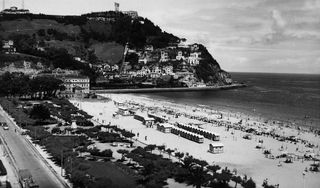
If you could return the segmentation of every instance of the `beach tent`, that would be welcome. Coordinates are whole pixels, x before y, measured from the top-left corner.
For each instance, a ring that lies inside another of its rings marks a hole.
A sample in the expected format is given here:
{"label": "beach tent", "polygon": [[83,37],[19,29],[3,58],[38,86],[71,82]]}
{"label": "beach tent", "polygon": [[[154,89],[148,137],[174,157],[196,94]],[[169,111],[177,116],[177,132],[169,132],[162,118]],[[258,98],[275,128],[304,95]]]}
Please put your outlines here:
{"label": "beach tent", "polygon": [[218,153],[223,153],[224,151],[224,145],[221,143],[215,143],[217,142],[209,144],[209,150],[207,150],[211,153],[217,154]]}
{"label": "beach tent", "polygon": [[165,133],[170,133],[173,126],[174,125],[172,125],[168,123],[159,123],[161,124],[157,124],[157,130],[158,130]]}

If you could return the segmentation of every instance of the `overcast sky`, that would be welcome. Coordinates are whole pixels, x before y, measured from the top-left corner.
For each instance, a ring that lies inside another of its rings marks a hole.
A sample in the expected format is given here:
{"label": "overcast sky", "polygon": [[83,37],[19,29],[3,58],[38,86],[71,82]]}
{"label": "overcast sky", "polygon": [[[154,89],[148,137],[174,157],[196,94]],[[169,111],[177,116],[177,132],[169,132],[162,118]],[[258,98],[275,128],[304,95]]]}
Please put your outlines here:
{"label": "overcast sky", "polygon": [[[268,72],[291,73],[315,73],[320,74],[320,0],[116,0],[25,0],[25,7],[34,13],[61,14],[80,14],[95,11],[114,10],[114,2],[120,3],[120,10],[137,10],[140,15],[148,18],[165,30],[178,36],[187,38],[189,42],[194,42],[203,43],[217,60],[224,70],[236,72]],[[21,7],[21,0],[6,0],[6,7],[13,5]]]}

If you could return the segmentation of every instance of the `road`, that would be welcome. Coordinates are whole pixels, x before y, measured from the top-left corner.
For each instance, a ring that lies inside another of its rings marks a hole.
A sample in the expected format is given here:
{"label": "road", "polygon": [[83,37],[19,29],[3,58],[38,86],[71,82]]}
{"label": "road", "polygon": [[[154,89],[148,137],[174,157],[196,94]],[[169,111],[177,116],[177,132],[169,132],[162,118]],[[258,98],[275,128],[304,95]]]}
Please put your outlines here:
{"label": "road", "polygon": [[8,123],[9,130],[4,130],[0,126],[0,134],[6,143],[12,154],[16,168],[21,169],[29,169],[35,181],[39,184],[40,188],[61,188],[65,187],[52,171],[49,168],[44,162],[39,155],[26,140],[24,137],[17,132],[15,132],[16,126],[9,120],[0,108],[0,121],[4,121]]}

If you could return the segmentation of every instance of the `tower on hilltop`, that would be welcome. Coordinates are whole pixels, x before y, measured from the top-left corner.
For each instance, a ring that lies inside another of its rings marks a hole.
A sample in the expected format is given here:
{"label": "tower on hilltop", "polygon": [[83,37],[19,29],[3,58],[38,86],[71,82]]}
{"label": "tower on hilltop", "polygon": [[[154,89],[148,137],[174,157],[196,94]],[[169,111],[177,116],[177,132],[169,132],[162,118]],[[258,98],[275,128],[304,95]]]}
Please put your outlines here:
{"label": "tower on hilltop", "polygon": [[119,12],[119,8],[120,4],[116,2],[114,4],[115,8],[115,12]]}

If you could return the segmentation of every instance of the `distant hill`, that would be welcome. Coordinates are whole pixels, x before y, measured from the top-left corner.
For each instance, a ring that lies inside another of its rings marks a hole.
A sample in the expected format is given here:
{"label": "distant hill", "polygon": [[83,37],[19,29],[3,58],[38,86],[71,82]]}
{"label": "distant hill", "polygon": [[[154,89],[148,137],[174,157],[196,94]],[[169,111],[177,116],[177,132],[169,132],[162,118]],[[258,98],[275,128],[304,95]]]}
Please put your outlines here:
{"label": "distant hill", "polygon": [[[123,59],[124,47],[127,43],[131,49],[142,49],[147,45],[151,45],[157,49],[162,49],[174,44],[180,43],[180,38],[164,31],[147,18],[137,17],[139,18],[133,18],[120,12],[108,11],[106,12],[91,13],[78,16],[61,16],[37,14],[12,15],[8,14],[0,14],[0,39],[9,39],[14,40],[18,52],[28,54],[54,62],[52,66],[62,66],[62,68],[68,68],[85,67],[78,65],[74,66],[64,54],[68,54],[74,57],[79,57],[87,61],[92,64],[98,63],[117,64]],[[227,83],[231,75],[221,69],[220,66],[203,45],[201,45],[202,59],[199,64],[195,69],[196,77],[208,83]],[[59,53],[60,62],[54,60],[56,55],[55,51]]]}

